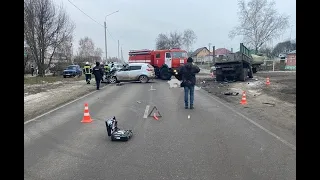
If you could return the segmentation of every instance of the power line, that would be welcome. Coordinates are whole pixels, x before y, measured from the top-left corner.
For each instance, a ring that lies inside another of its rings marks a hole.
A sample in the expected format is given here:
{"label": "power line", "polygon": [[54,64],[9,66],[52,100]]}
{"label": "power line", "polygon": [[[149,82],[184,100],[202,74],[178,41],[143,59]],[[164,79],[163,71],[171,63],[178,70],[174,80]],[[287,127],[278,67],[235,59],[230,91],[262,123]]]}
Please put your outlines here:
{"label": "power line", "polygon": [[[69,0],[67,1],[70,3],[76,8],[89,18],[101,26],[104,27],[104,25],[100,24],[100,23],[91,17],[83,11],[73,3]],[[112,35],[108,29],[106,26],[106,28],[108,33],[113,40],[115,42],[116,42]]]}
{"label": "power line", "polygon": [[89,18],[101,26],[104,27],[104,26],[97,21],[95,20],[83,11],[79,8],[73,3],[69,0],[67,1],[69,2],[76,8]]}

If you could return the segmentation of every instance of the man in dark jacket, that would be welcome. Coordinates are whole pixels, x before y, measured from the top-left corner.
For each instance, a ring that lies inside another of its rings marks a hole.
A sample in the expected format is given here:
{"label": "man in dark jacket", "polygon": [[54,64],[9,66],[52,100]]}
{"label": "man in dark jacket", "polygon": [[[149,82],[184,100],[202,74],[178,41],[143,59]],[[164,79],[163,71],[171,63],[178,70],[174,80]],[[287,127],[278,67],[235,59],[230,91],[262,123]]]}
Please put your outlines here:
{"label": "man in dark jacket", "polygon": [[181,87],[184,87],[184,93],[185,109],[188,109],[188,104],[189,94],[190,92],[190,109],[194,109],[193,103],[194,105],[194,88],[196,83],[196,79],[195,74],[200,72],[200,68],[197,66],[192,64],[193,60],[190,56],[187,60],[187,64],[184,64],[186,65],[180,67],[179,72],[180,73],[182,78]]}
{"label": "man in dark jacket", "polygon": [[96,83],[97,90],[99,90],[100,85],[104,72],[102,68],[101,67],[99,62],[96,62],[96,66],[93,68],[93,72],[92,73],[94,74]]}

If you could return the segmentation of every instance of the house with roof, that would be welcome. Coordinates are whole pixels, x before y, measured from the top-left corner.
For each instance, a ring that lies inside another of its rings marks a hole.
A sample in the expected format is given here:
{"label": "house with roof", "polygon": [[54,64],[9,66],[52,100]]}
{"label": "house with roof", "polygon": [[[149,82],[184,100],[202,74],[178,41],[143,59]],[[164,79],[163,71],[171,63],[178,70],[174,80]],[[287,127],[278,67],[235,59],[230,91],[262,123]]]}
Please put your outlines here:
{"label": "house with roof", "polygon": [[203,62],[207,62],[211,60],[210,59],[208,56],[210,53],[210,52],[207,47],[202,47],[197,49],[192,53],[191,53],[190,57],[192,57],[195,63]]}
{"label": "house with roof", "polygon": [[292,51],[288,53],[287,52],[286,58],[286,62],[285,69],[288,70],[296,70],[296,50]]}
{"label": "house with roof", "polygon": [[[219,48],[215,50],[214,56],[217,57],[221,56],[225,56],[230,53],[231,53],[231,51],[225,48]],[[210,56],[213,56],[213,52],[210,52]]]}

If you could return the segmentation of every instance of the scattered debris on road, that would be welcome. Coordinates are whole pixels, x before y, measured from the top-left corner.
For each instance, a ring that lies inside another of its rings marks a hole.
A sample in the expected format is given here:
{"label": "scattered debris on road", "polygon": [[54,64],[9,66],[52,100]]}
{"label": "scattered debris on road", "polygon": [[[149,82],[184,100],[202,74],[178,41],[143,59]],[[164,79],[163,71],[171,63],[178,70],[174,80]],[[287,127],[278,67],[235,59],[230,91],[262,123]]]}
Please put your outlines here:
{"label": "scattered debris on road", "polygon": [[236,92],[225,92],[224,95],[229,95],[236,96],[240,93]]}
{"label": "scattered debris on road", "polygon": [[[239,94],[243,91],[247,91],[246,97],[249,105],[241,107],[247,109],[246,112],[250,114],[259,114],[261,120],[265,121],[267,120],[274,123],[277,126],[294,131],[295,134],[296,124],[296,74],[291,72],[257,72],[255,77],[245,82],[231,82],[233,81],[216,82],[209,74],[205,77],[197,77],[197,85],[209,93],[237,106],[239,103]],[[266,86],[266,79],[268,76],[272,84]],[[276,106],[278,108],[272,108]]]}
{"label": "scattered debris on road", "polygon": [[264,102],[261,104],[265,104],[273,107],[275,106],[275,103]]}

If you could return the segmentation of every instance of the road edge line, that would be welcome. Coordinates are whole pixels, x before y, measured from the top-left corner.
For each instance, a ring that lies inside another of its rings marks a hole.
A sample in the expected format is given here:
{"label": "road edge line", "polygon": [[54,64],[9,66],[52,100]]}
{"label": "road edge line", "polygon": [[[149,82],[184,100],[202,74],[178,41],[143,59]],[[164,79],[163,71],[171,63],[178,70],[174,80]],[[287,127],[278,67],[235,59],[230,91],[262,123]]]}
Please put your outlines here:
{"label": "road edge line", "polygon": [[239,112],[233,109],[233,108],[226,104],[214,97],[208,94],[205,90],[201,89],[200,90],[200,91],[221,104],[229,109],[249,122],[259,128],[275,138],[292,149],[292,150],[296,151],[296,146],[283,139],[274,133],[264,127],[258,123],[242,114]]}
{"label": "road edge line", "polygon": [[[61,105],[60,106],[49,111],[37,116],[36,117],[24,122],[24,126],[25,125],[38,119],[55,111],[61,109],[61,108],[73,103],[90,95],[96,92],[97,92],[99,91],[95,90],[91,92],[89,92],[89,93],[82,96],[78,98],[73,100]],[[109,85],[107,85],[101,88],[99,89],[101,90],[107,87]]]}
{"label": "road edge line", "polygon": [[148,115],[149,111],[150,105],[146,105],[146,106],[143,118],[146,119]]}

